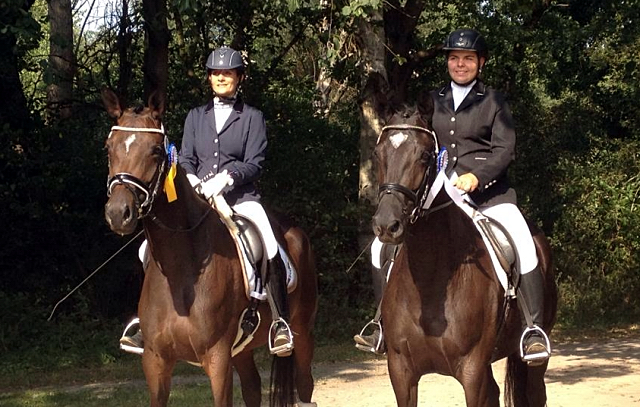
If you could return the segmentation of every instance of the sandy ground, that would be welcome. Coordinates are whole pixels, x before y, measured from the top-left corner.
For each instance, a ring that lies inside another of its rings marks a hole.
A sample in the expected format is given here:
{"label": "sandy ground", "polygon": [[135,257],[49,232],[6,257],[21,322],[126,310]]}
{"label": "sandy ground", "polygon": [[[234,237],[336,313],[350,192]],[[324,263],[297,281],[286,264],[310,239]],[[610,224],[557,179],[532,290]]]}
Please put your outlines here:
{"label": "sandy ground", "polygon": [[[546,375],[548,407],[640,407],[640,336],[636,334],[625,339],[585,340],[578,342],[555,345],[549,368]],[[354,362],[320,363],[313,366],[316,384],[313,399],[320,407],[396,407],[394,393],[387,373],[386,359],[380,358],[374,360]],[[465,407],[463,389],[454,378],[433,374],[422,377],[419,388],[419,406],[430,406]],[[128,386],[145,386],[143,379],[124,383],[101,383],[68,387],[66,391],[78,391],[90,389],[98,391],[103,388],[116,389]],[[206,382],[207,378],[203,376],[177,376],[172,379],[175,386],[197,382]],[[502,390],[505,367],[503,361],[494,364],[494,375]],[[236,376],[233,381],[238,385]]]}
{"label": "sandy ground", "polygon": [[[599,343],[573,343],[556,345],[546,377],[548,402],[548,407],[613,407],[640,406],[640,341],[637,337],[633,339],[612,339]],[[385,359],[364,362],[324,364],[315,367],[316,386],[313,399],[321,407],[348,406],[386,407],[396,406],[394,394],[387,372]],[[454,378],[433,374],[424,376],[420,382],[419,391],[419,406],[465,406],[463,389]],[[494,366],[494,375],[501,388],[504,376],[504,362],[497,362]]]}

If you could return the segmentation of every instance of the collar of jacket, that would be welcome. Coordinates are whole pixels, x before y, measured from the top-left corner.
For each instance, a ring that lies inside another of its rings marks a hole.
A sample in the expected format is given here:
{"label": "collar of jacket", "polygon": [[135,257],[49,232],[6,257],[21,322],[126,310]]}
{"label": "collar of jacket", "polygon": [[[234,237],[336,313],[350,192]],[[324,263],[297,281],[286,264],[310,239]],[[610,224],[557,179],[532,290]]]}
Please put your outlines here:
{"label": "collar of jacket", "polygon": [[[238,96],[234,104],[233,108],[236,112],[240,113],[243,111],[244,107],[244,103],[240,96]],[[207,113],[213,109],[214,107],[214,103],[213,98],[209,100],[205,109],[205,113]]]}
{"label": "collar of jacket", "polygon": [[[486,90],[486,86],[482,81],[482,80],[478,78],[475,84],[472,89],[472,92],[475,92],[477,96],[484,96]],[[452,92],[450,83],[449,83],[441,89],[438,93],[439,97],[443,97],[447,94]]]}

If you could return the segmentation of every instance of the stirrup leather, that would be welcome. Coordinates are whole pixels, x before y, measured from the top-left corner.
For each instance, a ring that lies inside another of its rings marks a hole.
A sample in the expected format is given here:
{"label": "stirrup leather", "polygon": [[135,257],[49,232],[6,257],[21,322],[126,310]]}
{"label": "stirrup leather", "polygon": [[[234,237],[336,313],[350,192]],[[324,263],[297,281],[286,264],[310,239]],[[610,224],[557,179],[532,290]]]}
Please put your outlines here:
{"label": "stirrup leather", "polygon": [[358,343],[354,346],[360,350],[370,352],[381,355],[386,353],[384,347],[384,339],[383,328],[380,320],[373,319],[366,324],[362,329],[359,334],[359,336],[363,337],[365,332],[372,325],[376,327],[379,333],[378,342],[372,347],[368,347],[364,345]]}
{"label": "stirrup leather", "polygon": [[[534,326],[525,328],[521,336],[520,341],[520,353],[521,359],[525,362],[530,363],[547,359],[551,356],[551,346],[550,341],[547,335],[542,328],[535,325]],[[525,338],[531,333],[536,333],[540,335],[544,340],[546,349],[546,352],[540,352],[528,355],[525,355],[524,352]]]}
{"label": "stirrup leather", "polygon": [[[120,342],[119,346],[123,351],[135,354],[142,355],[144,351],[144,348],[131,346],[130,345],[126,345]],[[139,325],[140,321],[138,316],[130,321],[128,325],[126,326],[120,339],[120,341],[127,336],[127,332],[134,326]]]}
{"label": "stirrup leather", "polygon": [[[289,356],[292,352],[294,347],[293,340],[293,335],[290,327],[288,323],[281,317],[277,319],[272,321],[269,331],[269,335],[268,342],[270,353],[279,356]],[[279,326],[284,326],[284,331],[286,331],[288,341],[284,345],[275,346],[274,342],[276,338],[274,336]]]}

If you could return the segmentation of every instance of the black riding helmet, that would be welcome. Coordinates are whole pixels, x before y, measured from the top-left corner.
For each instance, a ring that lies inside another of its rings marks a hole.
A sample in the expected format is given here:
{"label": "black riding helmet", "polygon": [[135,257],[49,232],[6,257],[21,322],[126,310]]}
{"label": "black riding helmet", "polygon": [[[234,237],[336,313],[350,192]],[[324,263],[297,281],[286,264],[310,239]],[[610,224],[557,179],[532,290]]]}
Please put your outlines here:
{"label": "black riding helmet", "polygon": [[235,69],[242,73],[244,72],[244,63],[242,57],[238,51],[226,46],[219,47],[211,53],[208,58],[206,64],[207,71],[214,70],[218,70]]}
{"label": "black riding helmet", "polygon": [[454,31],[449,34],[444,43],[443,50],[446,51],[458,50],[475,51],[480,59],[480,57],[488,58],[488,50],[487,45],[482,35],[478,32],[472,29],[463,28]]}

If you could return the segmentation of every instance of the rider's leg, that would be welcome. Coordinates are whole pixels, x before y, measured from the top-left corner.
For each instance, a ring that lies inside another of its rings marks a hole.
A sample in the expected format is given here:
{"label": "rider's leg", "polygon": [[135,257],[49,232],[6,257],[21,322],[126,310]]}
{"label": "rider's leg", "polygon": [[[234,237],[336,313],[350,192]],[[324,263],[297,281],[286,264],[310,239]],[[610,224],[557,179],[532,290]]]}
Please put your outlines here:
{"label": "rider's leg", "polygon": [[255,201],[248,201],[234,205],[234,211],[250,219],[260,231],[266,247],[269,269],[269,273],[266,284],[267,292],[273,316],[271,331],[273,333],[270,345],[271,352],[280,356],[287,356],[293,349],[293,339],[289,324],[289,308],[287,290],[287,275],[284,263],[279,253],[278,245],[269,221],[264,209],[260,203]]}
{"label": "rider's leg", "polygon": [[[138,318],[134,318],[127,326],[119,342],[121,347],[125,350],[131,348],[138,349],[142,349],[144,345],[144,340],[142,332],[139,327],[139,322]],[[145,265],[148,243],[146,239],[145,239],[139,248],[138,253],[139,258],[141,262]],[[132,336],[127,334],[131,329],[131,328],[138,326],[138,328]]]}
{"label": "rider's leg", "polygon": [[498,221],[506,228],[516,247],[520,266],[521,277],[519,291],[520,309],[523,304],[529,312],[533,326],[529,326],[525,319],[523,324],[524,326],[521,340],[523,344],[523,358],[531,364],[541,364],[549,358],[550,354],[547,339],[542,329],[544,321],[544,280],[539,266],[534,242],[527,224],[519,209],[514,204],[501,204],[488,208],[481,209],[483,214]]}
{"label": "rider's leg", "polygon": [[[389,245],[385,245],[376,238],[372,244],[371,250],[372,258],[372,276],[374,287],[375,300],[378,307],[376,314],[373,320],[367,323],[360,333],[354,336],[354,340],[358,349],[369,351],[376,353],[384,353],[384,339],[381,330],[382,326],[382,322],[380,318],[380,307],[389,269],[394,258],[395,246]],[[365,335],[366,330],[371,332]]]}

